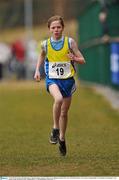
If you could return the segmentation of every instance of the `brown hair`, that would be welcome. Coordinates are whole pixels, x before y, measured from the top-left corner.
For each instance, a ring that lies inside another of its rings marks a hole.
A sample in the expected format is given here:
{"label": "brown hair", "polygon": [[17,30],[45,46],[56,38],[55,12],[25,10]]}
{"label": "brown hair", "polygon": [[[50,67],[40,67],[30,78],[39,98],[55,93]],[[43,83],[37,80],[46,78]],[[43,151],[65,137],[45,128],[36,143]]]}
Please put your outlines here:
{"label": "brown hair", "polygon": [[53,21],[60,21],[61,24],[64,29],[64,21],[62,17],[58,15],[54,15],[56,16],[51,16],[53,17],[49,18],[47,24],[49,29],[51,24]]}

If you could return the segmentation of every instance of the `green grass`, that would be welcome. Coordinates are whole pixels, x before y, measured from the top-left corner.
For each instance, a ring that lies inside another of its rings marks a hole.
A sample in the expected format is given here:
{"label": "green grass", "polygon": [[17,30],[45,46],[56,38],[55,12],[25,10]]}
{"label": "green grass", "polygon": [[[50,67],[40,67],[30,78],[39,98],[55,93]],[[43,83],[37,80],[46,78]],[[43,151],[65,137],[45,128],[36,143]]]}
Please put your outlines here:
{"label": "green grass", "polygon": [[0,83],[0,176],[119,176],[119,112],[113,110],[107,101],[100,95],[95,93],[91,88],[82,86],[78,87],[74,95],[69,115],[69,122],[66,136],[67,142],[68,153],[66,157],[60,157],[57,145],[50,145],[48,141],[49,134],[52,126],[52,99],[46,91],[43,84],[34,83],[24,82],[15,83],[9,82],[11,83]]}

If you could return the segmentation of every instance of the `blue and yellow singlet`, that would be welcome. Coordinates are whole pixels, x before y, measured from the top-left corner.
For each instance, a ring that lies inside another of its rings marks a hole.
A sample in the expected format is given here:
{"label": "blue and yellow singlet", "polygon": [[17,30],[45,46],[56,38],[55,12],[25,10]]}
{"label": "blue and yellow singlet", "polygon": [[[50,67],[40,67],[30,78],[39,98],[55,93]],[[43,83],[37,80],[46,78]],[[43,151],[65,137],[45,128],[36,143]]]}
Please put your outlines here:
{"label": "blue and yellow singlet", "polygon": [[[45,71],[47,76],[51,79],[67,79],[74,76],[75,72],[75,70],[74,66],[72,62],[68,56],[68,54],[70,50],[69,46],[68,37],[64,37],[61,41],[62,42],[58,42],[60,44],[60,48],[55,48],[55,45],[54,47],[51,41],[51,38],[48,39],[47,42],[46,46],[47,50],[45,64]],[[56,47],[57,46],[57,42],[54,43],[56,43]]]}

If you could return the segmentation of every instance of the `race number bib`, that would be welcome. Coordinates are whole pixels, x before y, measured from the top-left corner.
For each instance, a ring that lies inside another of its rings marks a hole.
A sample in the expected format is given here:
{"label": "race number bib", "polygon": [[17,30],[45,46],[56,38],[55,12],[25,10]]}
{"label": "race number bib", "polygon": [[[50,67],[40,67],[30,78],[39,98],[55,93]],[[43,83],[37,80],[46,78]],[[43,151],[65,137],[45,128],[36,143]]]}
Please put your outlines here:
{"label": "race number bib", "polygon": [[49,78],[62,79],[64,79],[70,77],[71,75],[70,62],[49,62]]}

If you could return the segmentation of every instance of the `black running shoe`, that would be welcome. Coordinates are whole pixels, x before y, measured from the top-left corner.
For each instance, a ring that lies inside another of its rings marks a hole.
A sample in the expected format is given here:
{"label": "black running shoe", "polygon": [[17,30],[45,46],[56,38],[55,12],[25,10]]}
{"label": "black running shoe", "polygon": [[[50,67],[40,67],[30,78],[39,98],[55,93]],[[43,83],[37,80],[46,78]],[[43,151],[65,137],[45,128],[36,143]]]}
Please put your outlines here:
{"label": "black running shoe", "polygon": [[61,155],[64,156],[66,155],[66,145],[65,141],[61,141],[59,138],[59,150]]}
{"label": "black running shoe", "polygon": [[54,129],[53,127],[52,133],[51,131],[50,142],[52,144],[57,144],[59,139],[59,129]]}

